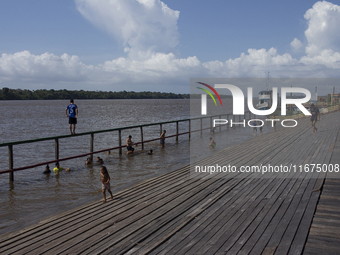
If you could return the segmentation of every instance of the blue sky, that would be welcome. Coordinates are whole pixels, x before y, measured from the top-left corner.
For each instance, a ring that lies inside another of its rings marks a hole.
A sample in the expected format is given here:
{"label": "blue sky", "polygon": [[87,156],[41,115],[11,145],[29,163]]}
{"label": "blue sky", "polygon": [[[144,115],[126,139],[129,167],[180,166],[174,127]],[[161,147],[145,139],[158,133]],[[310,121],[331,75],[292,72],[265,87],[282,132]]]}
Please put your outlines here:
{"label": "blue sky", "polygon": [[[236,1],[214,0],[101,0],[60,0],[56,1],[36,0],[22,1],[14,0],[0,2],[0,87],[31,89],[75,89],[112,91],[129,90],[142,91],[146,90],[185,93],[189,92],[190,78],[200,77],[211,78],[223,77],[228,78],[266,78],[268,70],[273,78],[288,77],[297,78],[326,77],[339,78],[340,58],[340,1],[262,1],[242,0]],[[330,92],[328,87],[320,85],[319,91],[324,94]]]}

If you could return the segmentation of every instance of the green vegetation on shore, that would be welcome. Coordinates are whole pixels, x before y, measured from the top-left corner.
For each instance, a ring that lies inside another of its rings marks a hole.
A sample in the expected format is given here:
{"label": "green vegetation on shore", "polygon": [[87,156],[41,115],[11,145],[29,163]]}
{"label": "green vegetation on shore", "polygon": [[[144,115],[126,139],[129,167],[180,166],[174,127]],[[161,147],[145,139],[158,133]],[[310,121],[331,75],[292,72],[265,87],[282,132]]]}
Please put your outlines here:
{"label": "green vegetation on shore", "polygon": [[5,87],[0,90],[0,100],[35,100],[72,99],[70,98],[77,99],[179,99],[190,98],[190,94],[180,94],[160,92],[144,92],[122,91],[117,92],[95,91],[86,91],[82,90],[78,91],[70,90],[62,89],[64,90],[52,90],[41,89],[32,91],[25,89],[26,90],[18,89],[10,89]]}

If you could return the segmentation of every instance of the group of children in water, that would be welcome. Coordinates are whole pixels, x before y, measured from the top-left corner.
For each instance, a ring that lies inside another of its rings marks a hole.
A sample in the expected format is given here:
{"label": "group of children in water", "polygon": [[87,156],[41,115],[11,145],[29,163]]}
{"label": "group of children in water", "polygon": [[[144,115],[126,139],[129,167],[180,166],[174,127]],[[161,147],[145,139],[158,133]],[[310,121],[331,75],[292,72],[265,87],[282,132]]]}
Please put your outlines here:
{"label": "group of children in water", "polygon": [[[105,204],[106,200],[106,191],[107,189],[111,196],[111,200],[113,200],[113,195],[110,188],[110,177],[106,167],[105,166],[101,166],[100,171],[100,180],[102,183],[102,190],[104,199],[103,201]],[[131,140],[132,136],[130,134],[126,142],[127,144],[127,155],[132,154],[133,154],[134,150],[135,149],[131,146],[137,146],[137,144],[133,143]],[[70,167],[65,169],[59,165],[59,162],[56,162],[53,171],[55,175],[59,175],[60,171],[64,170],[68,172],[70,171]],[[165,137],[165,135],[166,131],[164,130],[161,135],[160,139],[162,148],[164,147],[165,141],[164,143]],[[93,165],[93,163],[90,157],[89,156],[84,164],[88,166]],[[101,165],[105,163],[101,157],[97,157],[96,163]],[[44,174],[48,174],[52,172],[48,164],[45,168]],[[153,155],[153,151],[154,150],[150,149],[149,150],[146,155]]]}

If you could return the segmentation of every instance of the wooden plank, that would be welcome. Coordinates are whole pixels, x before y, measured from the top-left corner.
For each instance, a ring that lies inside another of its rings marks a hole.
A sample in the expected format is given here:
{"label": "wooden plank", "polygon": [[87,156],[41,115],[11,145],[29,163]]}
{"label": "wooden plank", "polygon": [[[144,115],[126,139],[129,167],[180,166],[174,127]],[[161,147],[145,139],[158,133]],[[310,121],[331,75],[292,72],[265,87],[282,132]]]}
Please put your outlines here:
{"label": "wooden plank", "polygon": [[310,241],[306,246],[306,248],[310,248],[320,250],[322,250],[322,253],[319,254],[339,254],[340,252],[340,240],[336,240],[339,242],[327,242],[317,239],[310,239]]}
{"label": "wooden plank", "polygon": [[[302,183],[303,179],[294,179],[295,182],[290,182],[293,184],[292,188],[284,192],[283,198],[286,199],[279,200],[275,207],[274,207],[261,223],[262,223],[255,231],[253,234],[247,241],[241,250],[241,252],[248,253],[253,252],[254,248],[261,245],[260,253],[264,249],[271,235],[287,208],[290,202],[294,196],[296,192]],[[253,253],[256,254],[256,251]]]}
{"label": "wooden plank", "polygon": [[334,219],[327,217],[327,218],[316,216],[314,216],[313,222],[315,222],[317,224],[321,224],[335,226],[340,225],[340,214],[338,218],[339,219]]}
{"label": "wooden plank", "polygon": [[266,247],[263,252],[262,255],[273,255],[274,254],[277,247]]}
{"label": "wooden plank", "polygon": [[[275,194],[271,197],[265,207],[265,208],[242,234],[238,239],[236,243],[234,243],[232,247],[229,247],[227,242],[223,247],[221,247],[219,251],[224,252],[228,251],[227,255],[228,254],[237,254],[245,243],[250,239],[252,235],[256,237],[259,233],[261,228],[265,230],[265,227],[273,216],[273,212],[276,212],[279,207],[284,200],[285,196],[287,196],[289,190],[293,187],[294,182],[288,179],[285,179],[285,182],[281,185],[280,189],[277,189]],[[257,231],[258,233],[253,233]]]}
{"label": "wooden plank", "polygon": [[201,230],[194,231],[199,228],[203,229],[211,224],[217,216],[221,214],[224,211],[231,207],[237,208],[244,199],[240,198],[245,196],[251,192],[256,188],[256,184],[261,180],[257,180],[256,182],[252,182],[252,180],[243,179],[242,181],[245,185],[239,185],[234,188],[231,194],[226,197],[222,199],[213,207],[209,210],[204,211],[203,213],[192,222],[187,225],[181,232],[185,232],[182,234],[178,234],[170,238],[167,242],[168,244],[165,249],[161,248],[162,247],[155,249],[152,253],[157,253],[162,250],[162,254],[166,253],[170,251],[174,251],[174,247],[184,246],[183,245],[193,239]]}
{"label": "wooden plank", "polygon": [[317,209],[316,215],[319,212],[338,212],[338,206],[324,205],[319,205],[318,204]]}
{"label": "wooden plank", "polygon": [[[236,204],[231,207],[230,206],[228,211],[228,206],[224,206],[222,210],[218,210],[216,214],[212,215],[210,219],[213,219],[213,221],[203,222],[200,221],[196,223],[199,224],[192,233],[187,239],[188,243],[184,246],[184,241],[181,245],[177,245],[172,251],[180,254],[190,254],[189,249],[199,242],[200,242],[201,238],[206,238],[208,241],[208,235],[211,235],[211,231],[209,230],[217,227],[221,219],[226,219],[234,217],[237,217],[237,213],[244,211],[247,206],[251,203],[246,197],[242,196],[235,200]],[[262,189],[258,189],[257,191],[249,193],[248,197],[252,197],[257,196],[261,193]],[[263,189],[266,188],[261,185]],[[253,188],[258,187],[257,185]],[[162,250],[162,255],[164,252]],[[264,183],[263,181],[260,183]]]}

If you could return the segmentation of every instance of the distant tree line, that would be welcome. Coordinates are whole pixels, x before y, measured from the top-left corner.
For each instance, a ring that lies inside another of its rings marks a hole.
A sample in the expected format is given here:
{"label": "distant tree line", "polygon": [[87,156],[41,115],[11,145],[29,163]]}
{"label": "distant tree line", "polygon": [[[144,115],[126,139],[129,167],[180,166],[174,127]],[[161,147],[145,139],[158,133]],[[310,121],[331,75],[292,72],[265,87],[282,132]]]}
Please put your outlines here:
{"label": "distant tree line", "polygon": [[154,92],[146,91],[142,92],[124,91],[115,92],[97,91],[86,91],[82,90],[78,91],[67,90],[65,89],[61,90],[57,90],[49,89],[51,90],[41,89],[32,91],[25,89],[10,89],[4,86],[0,91],[0,100],[47,100],[70,99],[177,99],[190,98],[190,94],[180,94],[160,92]]}

